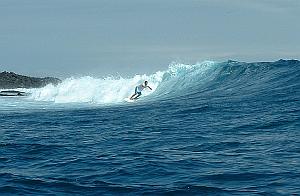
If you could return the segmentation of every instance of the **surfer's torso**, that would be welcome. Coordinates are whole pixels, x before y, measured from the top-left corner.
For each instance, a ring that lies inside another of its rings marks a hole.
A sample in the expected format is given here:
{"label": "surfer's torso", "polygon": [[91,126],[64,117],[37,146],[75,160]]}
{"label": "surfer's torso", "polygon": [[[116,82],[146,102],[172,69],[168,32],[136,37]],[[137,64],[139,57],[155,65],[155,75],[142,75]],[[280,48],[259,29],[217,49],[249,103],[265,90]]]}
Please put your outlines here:
{"label": "surfer's torso", "polygon": [[136,88],[137,92],[142,92],[146,87],[146,85],[145,87],[142,83],[140,86],[139,84]]}

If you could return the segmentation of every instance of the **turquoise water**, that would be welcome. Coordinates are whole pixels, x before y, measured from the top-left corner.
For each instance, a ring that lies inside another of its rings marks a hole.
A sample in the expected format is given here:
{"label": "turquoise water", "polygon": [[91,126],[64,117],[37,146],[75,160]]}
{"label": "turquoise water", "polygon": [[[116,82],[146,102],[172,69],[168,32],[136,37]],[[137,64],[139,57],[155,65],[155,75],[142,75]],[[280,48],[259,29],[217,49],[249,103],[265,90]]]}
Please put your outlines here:
{"label": "turquoise water", "polygon": [[[229,61],[224,63],[205,62],[194,65],[171,65],[168,70],[149,75],[136,76],[130,79],[116,78],[97,79],[89,77],[67,79],[58,87],[49,86],[41,89],[30,89],[31,96],[16,98],[0,98],[0,195],[172,195],[288,195],[300,193],[300,102],[300,61],[280,61],[266,63],[246,63]],[[135,85],[147,78],[154,90],[144,93],[141,99],[133,103],[124,102],[123,99],[131,94]]]}

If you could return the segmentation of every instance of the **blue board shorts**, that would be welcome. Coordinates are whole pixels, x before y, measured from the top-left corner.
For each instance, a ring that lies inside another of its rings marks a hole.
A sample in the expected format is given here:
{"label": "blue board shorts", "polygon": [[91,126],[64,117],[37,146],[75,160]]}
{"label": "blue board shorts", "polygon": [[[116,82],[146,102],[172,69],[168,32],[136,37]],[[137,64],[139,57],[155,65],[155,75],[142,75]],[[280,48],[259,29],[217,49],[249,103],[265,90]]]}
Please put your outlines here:
{"label": "blue board shorts", "polygon": [[141,95],[141,93],[142,92],[138,91],[138,87],[136,87],[135,90],[135,94]]}

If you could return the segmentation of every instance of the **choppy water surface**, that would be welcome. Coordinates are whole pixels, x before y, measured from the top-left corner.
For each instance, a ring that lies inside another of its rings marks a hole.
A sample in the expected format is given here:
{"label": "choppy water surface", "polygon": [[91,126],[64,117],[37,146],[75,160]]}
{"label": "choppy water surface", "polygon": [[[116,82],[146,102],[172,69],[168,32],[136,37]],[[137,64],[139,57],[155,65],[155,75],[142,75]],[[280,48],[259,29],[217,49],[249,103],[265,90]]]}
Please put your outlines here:
{"label": "choppy water surface", "polygon": [[[300,193],[300,76],[300,61],[279,61],[271,63],[248,63],[232,62],[220,63],[206,62],[193,65],[171,65],[168,70],[149,75],[137,76],[131,79],[115,78],[96,79],[89,77],[67,79],[57,87],[50,86],[40,89],[30,89],[31,96],[26,98],[0,98],[0,195],[138,195],[142,194],[157,195],[251,195],[262,194],[287,195]],[[134,103],[127,103],[122,100],[131,94],[134,86],[145,79],[149,80],[149,84],[154,88],[154,92],[146,92],[142,98]]]}

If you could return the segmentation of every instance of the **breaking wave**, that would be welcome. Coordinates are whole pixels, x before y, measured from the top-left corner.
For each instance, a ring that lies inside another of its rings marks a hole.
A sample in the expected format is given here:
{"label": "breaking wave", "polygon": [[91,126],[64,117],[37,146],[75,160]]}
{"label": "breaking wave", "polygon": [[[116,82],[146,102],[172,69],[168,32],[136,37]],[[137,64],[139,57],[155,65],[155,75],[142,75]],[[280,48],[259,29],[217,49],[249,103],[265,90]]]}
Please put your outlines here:
{"label": "breaking wave", "polygon": [[88,76],[77,78],[66,78],[63,82],[56,86],[48,85],[42,88],[28,90],[31,94],[30,98],[39,101],[52,101],[58,103],[80,102],[103,103],[105,104],[110,103],[119,103],[124,101],[124,98],[128,97],[134,92],[134,88],[146,79],[153,90],[151,91],[147,89],[142,92],[144,98],[150,95],[161,95],[159,94],[167,95],[171,93],[176,89],[177,91],[185,88],[192,82],[201,76],[204,76],[207,71],[214,67],[216,63],[206,61],[208,62],[199,63],[192,65],[172,63],[166,71],[159,71],[151,75],[136,75],[131,78],[113,77],[99,78],[95,78]]}
{"label": "breaking wave", "polygon": [[131,78],[113,77],[99,78],[95,78],[88,76],[77,78],[67,78],[57,86],[49,85],[43,88],[29,90],[30,95],[30,99],[41,101],[49,101],[57,103],[72,103],[70,102],[85,103],[111,104],[124,102],[124,98],[129,97],[134,91],[135,86],[141,83],[145,80],[149,80],[149,85],[153,90],[151,91],[147,89],[143,91],[141,101],[162,99],[190,95],[190,97],[195,94],[201,93],[201,97],[213,93],[217,93],[228,96],[233,96],[238,94],[244,96],[251,94],[256,94],[260,92],[273,89],[277,87],[289,85],[295,84],[299,77],[299,61],[295,60],[280,60],[275,62],[248,63],[232,61],[218,63],[211,61],[207,61],[191,65],[187,64],[173,63],[169,66],[167,70],[157,72],[151,75],[136,75]]}

